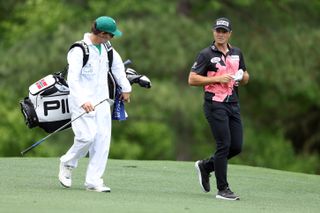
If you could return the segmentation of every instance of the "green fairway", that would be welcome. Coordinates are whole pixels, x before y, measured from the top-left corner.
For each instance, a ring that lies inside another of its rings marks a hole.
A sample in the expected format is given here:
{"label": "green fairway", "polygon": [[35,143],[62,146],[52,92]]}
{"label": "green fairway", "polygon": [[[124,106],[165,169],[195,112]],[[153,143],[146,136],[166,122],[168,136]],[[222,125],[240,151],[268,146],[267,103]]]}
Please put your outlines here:
{"label": "green fairway", "polygon": [[86,191],[83,186],[85,171],[87,163],[87,159],[80,160],[79,166],[73,173],[73,185],[71,189],[62,189],[57,179],[59,158],[0,158],[1,175],[0,206],[0,213],[39,212],[56,212],[60,213],[85,212],[95,213],[100,212],[135,212],[139,213],[144,212],[171,212],[175,213],[182,212],[270,212],[276,213],[291,212],[319,212],[320,206],[320,176],[280,171],[246,166],[229,165],[229,181],[233,190],[242,197],[240,201],[227,201],[215,199],[215,180],[211,177],[211,187],[213,191],[209,193],[203,193],[200,189],[193,162],[153,161],[109,160],[104,179],[106,183],[111,189],[112,193],[99,193]]}

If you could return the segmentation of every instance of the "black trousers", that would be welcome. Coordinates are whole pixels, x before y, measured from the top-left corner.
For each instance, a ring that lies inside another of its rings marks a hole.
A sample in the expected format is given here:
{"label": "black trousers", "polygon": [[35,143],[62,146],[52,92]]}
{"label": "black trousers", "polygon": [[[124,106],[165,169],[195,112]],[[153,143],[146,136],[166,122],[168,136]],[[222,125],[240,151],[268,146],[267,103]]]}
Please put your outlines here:
{"label": "black trousers", "polygon": [[209,124],[216,143],[216,150],[214,154],[208,159],[204,160],[204,166],[208,173],[209,172],[215,171],[216,182],[218,190],[222,190],[229,186],[227,179],[227,169],[228,159],[232,158],[241,152],[243,141],[243,129],[240,114],[240,107],[238,103],[224,103],[212,101],[205,101],[204,106],[204,112],[207,120]]}

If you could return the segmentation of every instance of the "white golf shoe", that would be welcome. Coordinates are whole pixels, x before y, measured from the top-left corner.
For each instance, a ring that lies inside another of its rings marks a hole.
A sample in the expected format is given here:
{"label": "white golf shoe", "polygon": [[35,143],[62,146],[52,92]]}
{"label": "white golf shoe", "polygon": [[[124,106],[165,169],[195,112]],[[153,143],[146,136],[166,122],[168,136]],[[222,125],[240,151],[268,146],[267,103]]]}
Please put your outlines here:
{"label": "white golf shoe", "polygon": [[71,180],[72,174],[72,169],[74,169],[70,166],[65,166],[64,163],[61,162],[60,164],[59,175],[59,180],[62,186],[66,188],[70,188],[72,184],[72,178]]}
{"label": "white golf shoe", "polygon": [[85,188],[89,191],[102,192],[111,192],[111,189],[108,187],[104,185],[100,185],[102,186],[90,187]]}

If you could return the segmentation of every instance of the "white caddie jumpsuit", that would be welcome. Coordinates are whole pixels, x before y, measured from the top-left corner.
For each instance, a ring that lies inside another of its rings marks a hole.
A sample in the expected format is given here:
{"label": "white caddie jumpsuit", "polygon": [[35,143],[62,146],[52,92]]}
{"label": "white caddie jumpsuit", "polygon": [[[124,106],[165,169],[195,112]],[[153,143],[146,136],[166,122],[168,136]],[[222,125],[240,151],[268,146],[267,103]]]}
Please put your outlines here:
{"label": "white caddie jumpsuit", "polygon": [[[78,160],[83,157],[89,152],[89,163],[87,169],[85,183],[85,187],[95,187],[103,185],[103,181],[102,177],[106,167],[109,151],[111,136],[111,115],[109,103],[106,101],[96,107],[94,111],[84,115],[72,123],[72,129],[75,135],[73,144],[66,154],[61,157],[60,161],[66,165],[77,168]],[[101,54],[99,54],[99,50],[93,45],[89,37],[91,33],[85,33],[83,39],[89,48],[89,58],[86,65],[82,68],[83,58],[83,52],[80,47],[76,47],[70,50],[67,57],[69,66],[67,79],[70,91],[70,95],[68,97],[71,115],[71,119],[75,118],[85,111],[81,106],[86,102],[90,101],[94,105],[109,97],[108,84],[108,73],[109,69],[107,51],[101,43]],[[131,86],[126,76],[122,59],[118,53],[113,48],[113,57],[112,72],[118,84],[122,88],[122,92],[131,92]]]}

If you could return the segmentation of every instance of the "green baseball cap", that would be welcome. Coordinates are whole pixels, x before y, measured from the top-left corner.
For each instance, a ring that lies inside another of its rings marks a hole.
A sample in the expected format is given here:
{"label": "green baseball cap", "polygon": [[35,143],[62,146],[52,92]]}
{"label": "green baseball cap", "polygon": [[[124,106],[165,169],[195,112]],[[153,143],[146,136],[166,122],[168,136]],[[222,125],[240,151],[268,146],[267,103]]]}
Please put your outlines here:
{"label": "green baseball cap", "polygon": [[106,16],[103,16],[99,17],[95,20],[96,24],[96,29],[101,31],[103,32],[107,32],[113,34],[115,36],[121,36],[122,34],[122,32],[117,29],[116,23],[114,19],[110,17]]}

